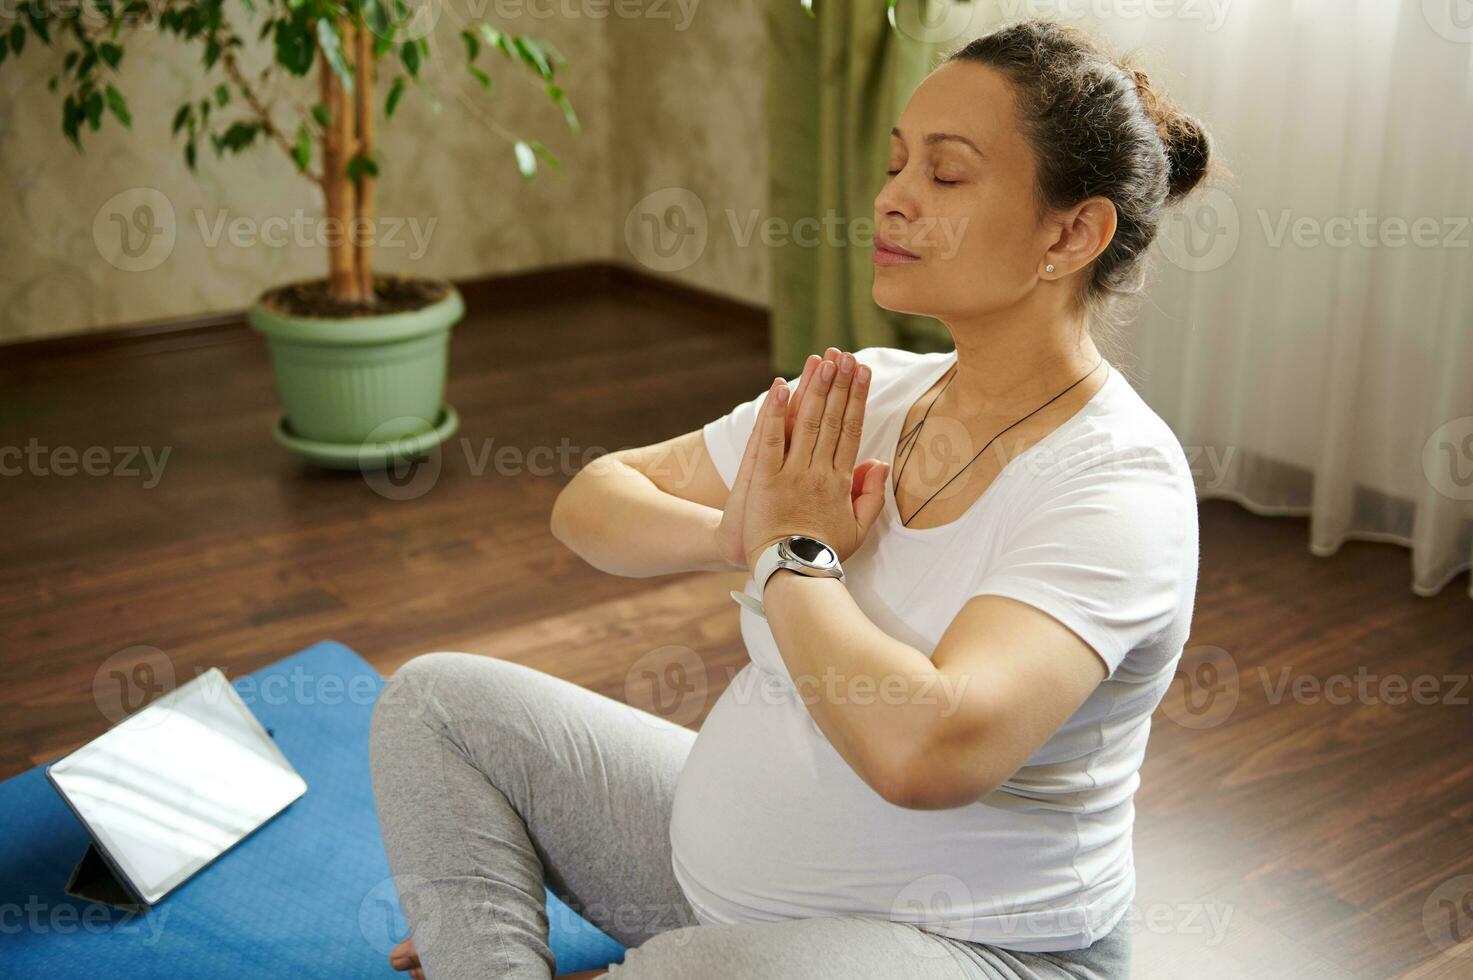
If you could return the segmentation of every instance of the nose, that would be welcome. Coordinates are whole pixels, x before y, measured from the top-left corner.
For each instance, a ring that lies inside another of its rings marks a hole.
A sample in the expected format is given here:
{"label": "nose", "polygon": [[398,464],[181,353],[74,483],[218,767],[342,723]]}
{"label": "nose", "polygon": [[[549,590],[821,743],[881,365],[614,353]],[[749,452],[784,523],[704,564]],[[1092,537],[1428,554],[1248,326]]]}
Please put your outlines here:
{"label": "nose", "polygon": [[899,173],[888,179],[875,198],[874,204],[877,227],[894,222],[897,218],[907,222],[913,220],[916,216],[915,197],[909,192],[909,181],[904,168]]}

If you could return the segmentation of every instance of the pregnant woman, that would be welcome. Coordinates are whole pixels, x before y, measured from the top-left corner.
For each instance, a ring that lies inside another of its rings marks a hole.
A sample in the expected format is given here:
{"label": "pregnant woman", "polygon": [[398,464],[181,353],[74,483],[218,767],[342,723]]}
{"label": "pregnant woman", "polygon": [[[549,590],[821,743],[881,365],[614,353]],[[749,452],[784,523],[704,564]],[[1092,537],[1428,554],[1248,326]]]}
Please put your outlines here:
{"label": "pregnant woman", "polygon": [[370,754],[384,840],[412,932],[390,963],[431,979],[552,975],[543,883],[630,949],[608,977],[686,978],[1126,978],[1130,973],[1133,800],[1153,713],[1168,687],[1190,628],[1198,565],[1196,493],[1177,438],[1095,346],[1119,302],[1141,292],[1144,257],[1168,206],[1204,178],[1210,146],[1204,130],[1074,29],[1029,20],[968,43],[924,80],[892,130],[889,175],[875,201],[874,300],[884,308],[932,316],[947,326],[956,349],[928,355],[881,347],[811,356],[794,384],[782,380],[697,431],[602,457],[571,480],[552,510],[552,533],[591,564],[616,575],[651,576],[693,570],[749,570],[738,615],[750,661],[718,698],[699,733],[516,663],[450,652],[416,657],[392,678],[375,713]]}

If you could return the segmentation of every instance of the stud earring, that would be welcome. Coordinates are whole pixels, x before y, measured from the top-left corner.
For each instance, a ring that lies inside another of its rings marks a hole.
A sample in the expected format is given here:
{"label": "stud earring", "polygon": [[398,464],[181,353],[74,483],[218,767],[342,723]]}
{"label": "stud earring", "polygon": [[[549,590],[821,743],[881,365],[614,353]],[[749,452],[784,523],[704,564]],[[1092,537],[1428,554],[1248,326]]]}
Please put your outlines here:
{"label": "stud earring", "polygon": [[1053,264],[1051,263],[1046,265],[1046,272],[1051,273],[1053,272],[1055,268]]}

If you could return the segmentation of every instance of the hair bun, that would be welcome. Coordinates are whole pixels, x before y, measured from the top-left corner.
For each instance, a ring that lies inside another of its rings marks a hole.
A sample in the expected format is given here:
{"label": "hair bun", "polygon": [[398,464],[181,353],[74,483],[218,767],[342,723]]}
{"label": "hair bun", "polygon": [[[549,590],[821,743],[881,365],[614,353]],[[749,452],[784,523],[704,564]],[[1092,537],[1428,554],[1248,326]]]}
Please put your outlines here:
{"label": "hair bun", "polygon": [[1169,165],[1169,179],[1168,201],[1174,201],[1184,196],[1197,186],[1207,174],[1211,160],[1211,140],[1205,128],[1197,119],[1183,111],[1160,92],[1152,88],[1149,76],[1139,68],[1123,66],[1133,78],[1144,108],[1154,123],[1165,147]]}

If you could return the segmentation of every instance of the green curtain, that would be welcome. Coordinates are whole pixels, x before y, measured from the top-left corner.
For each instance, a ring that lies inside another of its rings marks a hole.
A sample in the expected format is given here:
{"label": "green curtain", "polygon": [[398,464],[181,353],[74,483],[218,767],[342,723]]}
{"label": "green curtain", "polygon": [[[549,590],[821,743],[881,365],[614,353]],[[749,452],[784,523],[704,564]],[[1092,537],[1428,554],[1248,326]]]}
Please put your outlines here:
{"label": "green curtain", "polygon": [[893,313],[877,306],[871,297],[874,199],[884,182],[889,152],[888,134],[914,89],[930,71],[941,46],[913,38],[889,25],[882,1],[815,2],[815,16],[809,16],[798,0],[768,0],[769,210],[789,233],[771,245],[771,353],[773,369],[786,375],[796,374],[806,356],[832,345],[847,350],[879,345],[919,350],[950,350],[947,330],[935,319]]}

